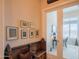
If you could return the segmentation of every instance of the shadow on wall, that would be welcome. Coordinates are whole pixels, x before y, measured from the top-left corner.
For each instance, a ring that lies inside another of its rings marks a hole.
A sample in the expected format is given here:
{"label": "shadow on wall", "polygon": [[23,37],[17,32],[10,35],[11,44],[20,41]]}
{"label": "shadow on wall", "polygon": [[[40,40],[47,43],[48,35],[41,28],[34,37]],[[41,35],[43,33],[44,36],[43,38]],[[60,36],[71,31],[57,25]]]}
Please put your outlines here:
{"label": "shadow on wall", "polygon": [[48,4],[53,3],[59,0],[47,0],[47,2]]}

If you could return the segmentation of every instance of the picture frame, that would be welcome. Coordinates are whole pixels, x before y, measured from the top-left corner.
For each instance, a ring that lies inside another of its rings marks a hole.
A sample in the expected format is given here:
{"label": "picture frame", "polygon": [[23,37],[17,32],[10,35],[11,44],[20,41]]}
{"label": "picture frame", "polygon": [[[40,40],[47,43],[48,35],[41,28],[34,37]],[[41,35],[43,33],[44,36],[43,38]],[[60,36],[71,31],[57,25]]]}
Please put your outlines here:
{"label": "picture frame", "polygon": [[35,34],[34,31],[36,30],[33,28],[32,27],[29,31],[29,38],[34,38]]}
{"label": "picture frame", "polygon": [[27,39],[28,37],[28,30],[25,28],[21,30],[21,39]]}
{"label": "picture frame", "polygon": [[24,20],[20,20],[20,27],[25,28],[30,28],[31,26],[31,22],[26,21]]}
{"label": "picture frame", "polygon": [[38,38],[39,36],[39,30],[35,30],[35,37]]}
{"label": "picture frame", "polygon": [[6,36],[7,40],[17,40],[18,38],[18,34],[19,36],[18,31],[18,27],[12,26],[7,26],[6,29]]}
{"label": "picture frame", "polygon": [[47,0],[47,3],[50,4],[55,2],[59,0]]}

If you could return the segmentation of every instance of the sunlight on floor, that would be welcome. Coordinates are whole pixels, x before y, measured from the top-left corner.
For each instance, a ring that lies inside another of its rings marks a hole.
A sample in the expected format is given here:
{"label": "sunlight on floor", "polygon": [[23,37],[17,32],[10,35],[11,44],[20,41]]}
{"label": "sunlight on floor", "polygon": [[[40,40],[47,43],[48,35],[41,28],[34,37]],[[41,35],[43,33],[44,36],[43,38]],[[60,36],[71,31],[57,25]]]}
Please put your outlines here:
{"label": "sunlight on floor", "polygon": [[[78,54],[79,50],[79,47],[77,46],[68,45],[66,49],[66,47],[63,47],[63,57],[66,59],[79,59],[79,52]],[[48,52],[51,54],[57,56],[57,50],[56,49],[52,49],[52,51]]]}
{"label": "sunlight on floor", "polygon": [[65,50],[63,50],[63,54],[64,58],[69,59],[78,59],[78,55],[79,47],[77,46],[68,45],[66,49],[66,47],[62,48]]}

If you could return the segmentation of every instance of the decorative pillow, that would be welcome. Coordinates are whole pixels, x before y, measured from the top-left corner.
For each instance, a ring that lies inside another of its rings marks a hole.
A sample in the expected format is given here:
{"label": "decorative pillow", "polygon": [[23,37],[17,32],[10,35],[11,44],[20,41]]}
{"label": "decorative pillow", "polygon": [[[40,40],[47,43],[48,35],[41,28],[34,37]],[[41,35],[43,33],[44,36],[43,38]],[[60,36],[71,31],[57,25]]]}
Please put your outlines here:
{"label": "decorative pillow", "polygon": [[36,47],[38,47],[37,51],[44,51],[42,50],[46,51],[46,43],[43,38],[39,43],[38,41],[38,46]]}
{"label": "decorative pillow", "polygon": [[20,53],[22,54],[19,54],[19,58],[22,59],[28,59],[29,53],[24,54]]}
{"label": "decorative pillow", "polygon": [[22,54],[25,54],[30,50],[26,48],[22,48],[21,51]]}

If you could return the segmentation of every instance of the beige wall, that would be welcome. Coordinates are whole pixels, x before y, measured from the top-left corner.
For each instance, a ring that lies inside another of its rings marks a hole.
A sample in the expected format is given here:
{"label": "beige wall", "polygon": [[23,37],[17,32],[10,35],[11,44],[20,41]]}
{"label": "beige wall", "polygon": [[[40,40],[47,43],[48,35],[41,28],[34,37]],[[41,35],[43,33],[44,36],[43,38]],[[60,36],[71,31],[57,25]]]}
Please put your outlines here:
{"label": "beige wall", "polygon": [[0,59],[2,59],[3,53],[3,26],[2,13],[2,0],[0,0]]}
{"label": "beige wall", "polygon": [[[6,42],[5,46],[8,42],[12,48],[13,47],[26,44],[33,42],[34,42],[38,41],[41,37],[40,38],[36,38],[30,39],[31,38],[25,39],[21,39],[21,35],[20,32],[21,30],[20,25],[19,21],[20,23],[20,20],[24,20],[32,22],[33,25],[32,26],[33,28],[38,29],[39,29],[40,33],[41,31],[40,26],[41,28],[40,23],[40,18],[41,20],[40,15],[41,17],[40,12],[40,0],[5,0],[5,27],[8,26],[15,26],[19,28],[19,36],[18,40],[7,41],[4,42]],[[4,39],[6,40],[6,38]]]}

